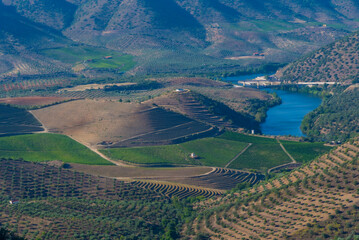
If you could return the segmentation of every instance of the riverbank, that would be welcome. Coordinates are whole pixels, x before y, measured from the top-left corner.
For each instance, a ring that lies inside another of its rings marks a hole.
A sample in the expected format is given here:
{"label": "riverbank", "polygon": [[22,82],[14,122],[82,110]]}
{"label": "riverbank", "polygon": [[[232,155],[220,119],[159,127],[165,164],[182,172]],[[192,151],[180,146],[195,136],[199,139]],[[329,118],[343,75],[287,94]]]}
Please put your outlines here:
{"label": "riverbank", "polygon": [[300,137],[305,136],[301,130],[300,126],[305,116],[306,115],[315,109],[321,104],[322,100],[318,97],[313,95],[307,94],[298,93],[287,91],[264,88],[267,92],[275,92],[282,100],[282,104],[269,109],[267,113],[267,117],[264,123],[261,124],[261,130],[263,134],[268,135],[272,135],[276,136],[281,135],[287,135]]}
{"label": "riverbank", "polygon": [[[293,89],[283,90],[276,88],[267,88],[265,87],[260,89],[269,93],[273,94],[276,98],[281,100],[281,101],[262,109],[262,111],[258,112],[256,118],[257,122],[262,122],[260,126],[261,127],[261,131],[264,135],[281,136],[288,136],[301,137],[305,136],[301,130],[300,126],[305,116],[317,108],[321,104],[323,96],[319,96],[319,94],[300,93],[299,91],[290,91]],[[238,83],[238,81],[249,81],[256,78],[260,78],[266,76],[263,74],[254,74],[235,77],[228,77],[223,79],[232,83]]]}

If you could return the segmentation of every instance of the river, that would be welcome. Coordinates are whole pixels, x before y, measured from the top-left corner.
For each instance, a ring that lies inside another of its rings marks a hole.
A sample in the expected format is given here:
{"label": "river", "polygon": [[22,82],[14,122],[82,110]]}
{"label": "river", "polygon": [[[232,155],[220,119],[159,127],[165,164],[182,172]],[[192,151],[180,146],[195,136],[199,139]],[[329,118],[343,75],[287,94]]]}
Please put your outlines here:
{"label": "river", "polygon": [[305,136],[300,129],[301,123],[305,115],[317,108],[321,103],[321,98],[308,94],[291,92],[287,91],[268,89],[263,89],[271,92],[275,91],[282,100],[282,104],[269,109],[267,113],[267,117],[264,123],[261,124],[261,130],[263,134],[268,135],[284,135],[301,136]]}
{"label": "river", "polygon": [[[275,90],[268,88],[262,88],[261,90],[272,92],[276,92],[282,100],[282,104],[269,109],[265,122],[261,124],[261,130],[263,134],[268,135],[281,135],[304,136],[300,129],[301,123],[305,115],[317,108],[321,103],[321,99],[313,95],[308,94],[291,92],[289,91]],[[263,74],[256,74],[252,75],[248,75],[244,76],[236,77],[225,78],[226,81],[229,81],[235,84],[238,80],[243,81],[253,79],[260,76],[263,76]]]}

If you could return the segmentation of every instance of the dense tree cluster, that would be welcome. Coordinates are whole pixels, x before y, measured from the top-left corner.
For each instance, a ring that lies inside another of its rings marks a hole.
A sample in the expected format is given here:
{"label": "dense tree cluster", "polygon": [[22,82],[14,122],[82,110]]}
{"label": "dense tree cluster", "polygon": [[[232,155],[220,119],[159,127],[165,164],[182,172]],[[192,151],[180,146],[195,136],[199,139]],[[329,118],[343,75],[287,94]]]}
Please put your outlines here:
{"label": "dense tree cluster", "polygon": [[359,97],[359,88],[355,88],[351,90],[342,91],[341,89],[337,89],[333,96],[325,100],[321,106],[306,116],[303,121],[301,127],[305,134],[309,136],[310,139],[316,140],[331,141],[336,140],[343,141],[358,134],[359,132],[359,103],[357,100]]}

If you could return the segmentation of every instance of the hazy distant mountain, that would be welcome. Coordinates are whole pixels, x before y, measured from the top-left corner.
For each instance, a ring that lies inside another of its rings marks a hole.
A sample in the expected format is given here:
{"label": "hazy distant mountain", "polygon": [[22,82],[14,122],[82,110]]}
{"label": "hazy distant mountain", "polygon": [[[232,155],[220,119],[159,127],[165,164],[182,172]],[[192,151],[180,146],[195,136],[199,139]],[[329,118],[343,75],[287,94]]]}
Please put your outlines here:
{"label": "hazy distant mountain", "polygon": [[47,59],[43,56],[39,56],[37,52],[39,48],[48,47],[55,47],[66,42],[66,38],[63,37],[61,33],[51,28],[41,24],[32,22],[32,21],[18,14],[14,8],[5,6],[0,3],[0,74],[2,73],[9,72],[21,74],[34,74],[49,73],[55,71],[62,71],[66,69],[65,65],[59,62],[54,63],[52,59]]}
{"label": "hazy distant mountain", "polygon": [[[359,3],[355,0],[340,1],[336,0],[316,0],[312,1],[296,0],[270,0],[264,1],[252,0],[98,0],[2,0],[3,4],[14,6],[20,15],[30,20],[60,31],[68,38],[85,43],[103,46],[127,52],[139,57],[146,68],[172,68],[199,67],[206,64],[211,65],[215,64],[230,65],[242,64],[246,62],[281,62],[295,59],[298,55],[315,49],[343,36],[349,31],[359,27],[359,22],[354,19],[359,19]],[[266,56],[251,56],[258,53]]]}

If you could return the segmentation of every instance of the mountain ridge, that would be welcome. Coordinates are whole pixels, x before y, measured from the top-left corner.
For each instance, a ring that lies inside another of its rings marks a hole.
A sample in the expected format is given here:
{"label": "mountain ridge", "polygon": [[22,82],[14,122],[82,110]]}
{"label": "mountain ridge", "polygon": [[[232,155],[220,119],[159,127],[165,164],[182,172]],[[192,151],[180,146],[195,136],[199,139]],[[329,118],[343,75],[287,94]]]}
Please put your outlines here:
{"label": "mountain ridge", "polygon": [[[106,0],[30,0],[2,0],[3,4],[15,7],[18,14],[32,21],[46,25],[51,28],[60,31],[65,36],[74,41],[121,51],[141,57],[142,72],[151,71],[151,66],[155,66],[162,70],[170,67],[175,71],[188,68],[187,64],[195,69],[207,63],[221,66],[230,65],[234,67],[272,62],[287,62],[293,60],[300,54],[311,51],[344,36],[350,31],[359,27],[359,6],[354,0],[344,1],[304,1],[274,0],[263,2],[259,1],[199,0],[173,0],[169,1],[159,0],[124,0],[120,1]],[[264,58],[252,58],[254,53],[264,53]],[[194,59],[188,64],[188,58]],[[164,59],[169,59],[164,63]]]}

